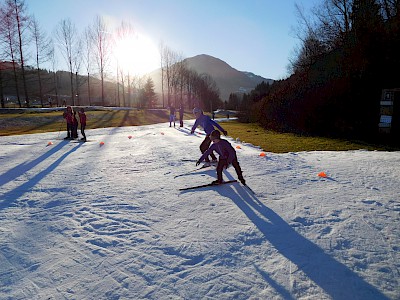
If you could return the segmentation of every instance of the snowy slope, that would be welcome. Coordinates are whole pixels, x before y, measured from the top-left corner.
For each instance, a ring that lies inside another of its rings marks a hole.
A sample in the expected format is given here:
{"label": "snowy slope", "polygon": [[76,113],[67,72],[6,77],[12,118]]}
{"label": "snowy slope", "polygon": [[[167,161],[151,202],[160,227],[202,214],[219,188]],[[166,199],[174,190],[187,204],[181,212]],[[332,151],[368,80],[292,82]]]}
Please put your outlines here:
{"label": "snowy slope", "polygon": [[[239,183],[180,192],[177,188],[212,182],[216,170],[210,168],[185,174],[195,169],[195,161],[200,155],[199,146],[203,137],[200,131],[191,136],[186,128],[169,128],[166,123],[148,126],[87,130],[89,141],[85,144],[61,140],[62,134],[53,133],[0,137],[0,299],[364,299],[400,299],[400,215],[400,153],[359,151],[337,152],[307,152],[280,154],[267,153],[266,157],[261,157],[259,148],[228,138],[237,149],[238,157],[248,184],[257,194],[252,194]],[[237,179],[234,169],[230,168],[224,172],[224,179]],[[328,178],[317,177],[323,170]]]}

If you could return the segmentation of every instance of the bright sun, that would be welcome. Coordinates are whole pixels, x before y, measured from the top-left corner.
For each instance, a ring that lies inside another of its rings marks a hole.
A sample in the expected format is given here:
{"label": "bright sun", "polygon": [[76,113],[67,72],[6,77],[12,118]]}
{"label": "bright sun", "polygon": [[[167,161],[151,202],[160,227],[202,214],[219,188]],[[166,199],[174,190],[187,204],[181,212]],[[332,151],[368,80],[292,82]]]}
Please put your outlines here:
{"label": "bright sun", "polygon": [[133,75],[143,75],[152,71],[160,67],[160,56],[157,48],[152,41],[152,40],[142,35],[135,34],[134,36],[127,37],[120,39],[116,41],[115,46],[114,53],[118,63],[119,69],[126,73]]}

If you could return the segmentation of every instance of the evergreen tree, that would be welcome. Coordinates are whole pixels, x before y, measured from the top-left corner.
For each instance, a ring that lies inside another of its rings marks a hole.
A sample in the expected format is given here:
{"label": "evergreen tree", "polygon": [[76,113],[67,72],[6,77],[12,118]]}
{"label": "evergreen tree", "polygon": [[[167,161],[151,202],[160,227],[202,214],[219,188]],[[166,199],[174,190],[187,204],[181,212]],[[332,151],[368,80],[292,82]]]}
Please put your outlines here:
{"label": "evergreen tree", "polygon": [[143,104],[149,108],[155,108],[155,106],[157,99],[156,94],[154,90],[154,84],[153,80],[149,77],[146,82],[144,86],[143,93]]}

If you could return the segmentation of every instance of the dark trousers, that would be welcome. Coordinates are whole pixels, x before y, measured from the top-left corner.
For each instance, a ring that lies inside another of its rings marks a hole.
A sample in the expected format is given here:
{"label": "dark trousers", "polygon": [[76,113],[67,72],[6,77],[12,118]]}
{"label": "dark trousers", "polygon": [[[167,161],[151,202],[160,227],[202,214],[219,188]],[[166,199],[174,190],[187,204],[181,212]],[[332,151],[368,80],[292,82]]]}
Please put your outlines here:
{"label": "dark trousers", "polygon": [[[221,159],[218,161],[217,170],[216,168],[217,174],[217,178],[219,182],[221,182],[223,181],[222,176],[223,169],[228,167],[228,164],[226,159]],[[232,166],[233,166],[238,176],[238,178],[241,182],[243,179],[242,171],[238,161],[236,157],[232,162]]]}
{"label": "dark trousers", "polygon": [[81,133],[85,140],[86,140],[86,136],[84,131],[86,126],[87,125],[81,125]]}
{"label": "dark trousers", "polygon": [[69,123],[67,123],[67,138],[72,138],[73,136],[73,124]]}
{"label": "dark trousers", "polygon": [[[206,135],[205,139],[203,141],[200,145],[201,154],[202,153],[203,153],[209,148],[211,143],[211,140],[209,136],[210,135]],[[211,153],[210,155],[212,159],[212,160],[216,160],[216,155],[215,157],[214,153]],[[206,162],[210,162],[209,157],[206,157],[205,160]]]}
{"label": "dark trousers", "polygon": [[78,134],[77,130],[78,128],[78,124],[72,124],[72,133],[71,137],[74,138],[78,138]]}

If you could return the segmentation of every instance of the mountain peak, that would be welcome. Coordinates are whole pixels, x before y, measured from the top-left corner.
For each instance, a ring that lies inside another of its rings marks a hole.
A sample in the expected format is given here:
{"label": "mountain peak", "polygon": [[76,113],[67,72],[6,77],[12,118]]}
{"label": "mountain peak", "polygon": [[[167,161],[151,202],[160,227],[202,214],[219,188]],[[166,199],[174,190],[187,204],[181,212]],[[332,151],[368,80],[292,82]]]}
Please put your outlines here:
{"label": "mountain peak", "polygon": [[206,54],[202,54],[189,58],[185,59],[187,66],[200,74],[205,73],[210,75],[215,81],[220,91],[221,100],[228,100],[231,93],[248,93],[263,81],[270,84],[274,81],[271,79],[264,78],[251,72],[245,72],[239,71],[220,59]]}
{"label": "mountain peak", "polygon": [[[184,60],[189,68],[195,71],[199,74],[208,74],[214,79],[220,92],[220,96],[223,101],[228,100],[231,93],[248,93],[256,87],[260,83],[263,81],[270,84],[274,81],[271,79],[264,78],[251,72],[247,72],[239,71],[220,59],[206,54],[200,54]],[[161,82],[159,88],[156,87],[156,90],[161,91]],[[154,83],[159,82],[159,80],[153,78]]]}

